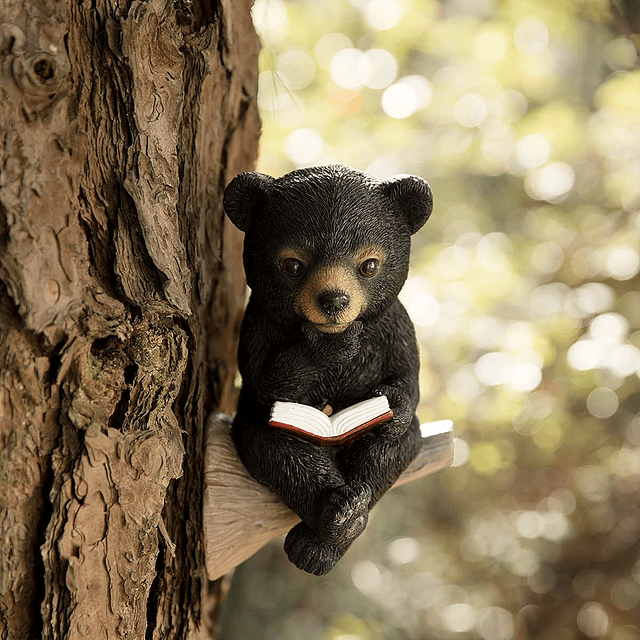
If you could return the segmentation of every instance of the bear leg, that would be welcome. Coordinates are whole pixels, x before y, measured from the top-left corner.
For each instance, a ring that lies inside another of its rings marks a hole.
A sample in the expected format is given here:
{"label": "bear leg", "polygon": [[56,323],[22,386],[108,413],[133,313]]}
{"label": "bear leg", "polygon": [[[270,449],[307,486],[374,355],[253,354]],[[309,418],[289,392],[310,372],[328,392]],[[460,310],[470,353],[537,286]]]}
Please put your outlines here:
{"label": "bear leg", "polygon": [[274,428],[261,428],[245,424],[234,424],[232,434],[240,459],[253,478],[273,491],[305,522],[313,528],[316,528],[326,496],[331,495],[333,490],[345,485],[344,479],[337,469],[327,449],[305,441]]}
{"label": "bear leg", "polygon": [[324,499],[320,512],[316,529],[320,537],[327,542],[340,546],[349,543],[362,533],[367,523],[372,493],[370,488],[367,484],[360,482],[353,482],[334,489]]}
{"label": "bear leg", "polygon": [[370,509],[394,483],[417,454],[420,448],[421,440],[418,417],[414,416],[412,423],[404,434],[394,439],[388,439],[380,436],[374,431],[353,442],[340,452],[336,460],[337,466],[348,484],[364,483],[370,487],[372,494],[370,505]]}

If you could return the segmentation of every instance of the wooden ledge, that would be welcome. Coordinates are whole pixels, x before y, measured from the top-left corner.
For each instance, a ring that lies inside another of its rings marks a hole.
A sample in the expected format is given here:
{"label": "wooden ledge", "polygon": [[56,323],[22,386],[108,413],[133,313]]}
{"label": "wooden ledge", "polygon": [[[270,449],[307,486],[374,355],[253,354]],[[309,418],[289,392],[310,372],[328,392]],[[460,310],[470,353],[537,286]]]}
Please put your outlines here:
{"label": "wooden ledge", "polygon": [[[207,577],[211,580],[216,580],[233,569],[276,537],[285,533],[299,521],[298,516],[282,503],[278,496],[252,479],[238,459],[230,434],[231,417],[225,414],[217,413],[210,416],[207,423],[203,509],[204,546]],[[423,441],[421,451],[391,489],[424,476],[431,474],[450,465],[453,458],[453,442],[452,423],[448,420],[422,425]]]}

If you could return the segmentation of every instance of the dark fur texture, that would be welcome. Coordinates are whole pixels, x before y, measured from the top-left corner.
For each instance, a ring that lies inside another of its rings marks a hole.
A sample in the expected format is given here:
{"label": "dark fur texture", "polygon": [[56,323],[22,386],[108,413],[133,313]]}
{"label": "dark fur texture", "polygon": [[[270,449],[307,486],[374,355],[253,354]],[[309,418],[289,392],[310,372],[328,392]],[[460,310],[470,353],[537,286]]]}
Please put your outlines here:
{"label": "dark fur texture", "polygon": [[[233,426],[233,437],[239,456],[253,477],[277,493],[302,520],[286,537],[285,549],[291,561],[303,570],[320,576],[329,572],[366,525],[370,509],[399,476],[417,452],[421,440],[417,418],[419,358],[413,326],[397,296],[407,276],[411,235],[425,223],[432,209],[431,191],[424,180],[409,175],[382,182],[341,165],[298,170],[277,179],[256,172],[237,176],[226,189],[224,203],[227,215],[245,233],[244,260],[247,281],[252,290],[241,332],[238,363],[244,381]],[[270,408],[275,400],[301,402],[321,409],[328,404],[336,411],[381,393],[387,395],[395,418],[345,446],[320,447],[268,426]],[[380,258],[379,272],[366,278],[358,268],[370,256]],[[292,277],[283,265],[292,254],[304,265],[301,273]],[[346,301],[329,310],[325,300],[332,295]]]}

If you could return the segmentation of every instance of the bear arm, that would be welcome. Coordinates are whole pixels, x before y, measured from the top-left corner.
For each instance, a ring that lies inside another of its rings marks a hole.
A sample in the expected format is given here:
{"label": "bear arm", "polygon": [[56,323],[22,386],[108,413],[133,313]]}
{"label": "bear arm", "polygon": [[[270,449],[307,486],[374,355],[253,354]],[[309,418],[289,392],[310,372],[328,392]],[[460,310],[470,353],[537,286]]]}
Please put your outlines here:
{"label": "bear arm", "polygon": [[257,399],[264,404],[270,404],[277,400],[281,401],[296,402],[308,404],[308,398],[311,391],[316,385],[321,374],[316,367],[311,366],[306,350],[299,347],[290,347],[276,353],[271,357],[266,359],[260,373],[254,376],[253,383]]}
{"label": "bear arm", "polygon": [[312,365],[309,354],[302,341],[286,347],[279,343],[263,322],[246,314],[240,341],[239,358],[239,368],[243,378],[243,383],[251,388],[253,395],[258,402],[269,405],[276,400],[295,402],[302,402],[319,379],[319,372]]}
{"label": "bear arm", "polygon": [[393,419],[377,428],[379,433],[391,439],[398,437],[404,433],[412,422],[419,399],[419,360],[418,349],[412,325],[408,324],[404,314],[399,314],[397,327],[402,327],[401,331],[406,339],[391,340],[387,343],[391,346],[387,354],[387,370],[382,382],[374,391],[374,395],[386,395],[394,415]]}
{"label": "bear arm", "polygon": [[417,386],[417,382],[408,378],[396,378],[385,381],[375,389],[374,395],[385,395],[389,401],[389,405],[393,413],[393,418],[387,422],[378,426],[377,430],[380,435],[388,439],[394,439],[404,434],[412,422],[417,404],[418,399]]}

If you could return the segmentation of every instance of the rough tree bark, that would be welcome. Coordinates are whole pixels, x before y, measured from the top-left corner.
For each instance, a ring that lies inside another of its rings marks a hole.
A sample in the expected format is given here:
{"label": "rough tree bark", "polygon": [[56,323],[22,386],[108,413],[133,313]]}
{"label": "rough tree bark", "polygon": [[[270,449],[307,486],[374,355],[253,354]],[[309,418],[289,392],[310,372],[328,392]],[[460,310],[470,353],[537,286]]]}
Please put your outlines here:
{"label": "rough tree bark", "polygon": [[244,297],[239,238],[224,221],[220,195],[230,177],[254,165],[260,128],[256,105],[258,41],[250,19],[250,0],[1,0],[0,5],[0,559],[0,638],[212,638],[219,584],[204,579],[201,509],[205,417],[211,410],[232,411],[236,335]]}

